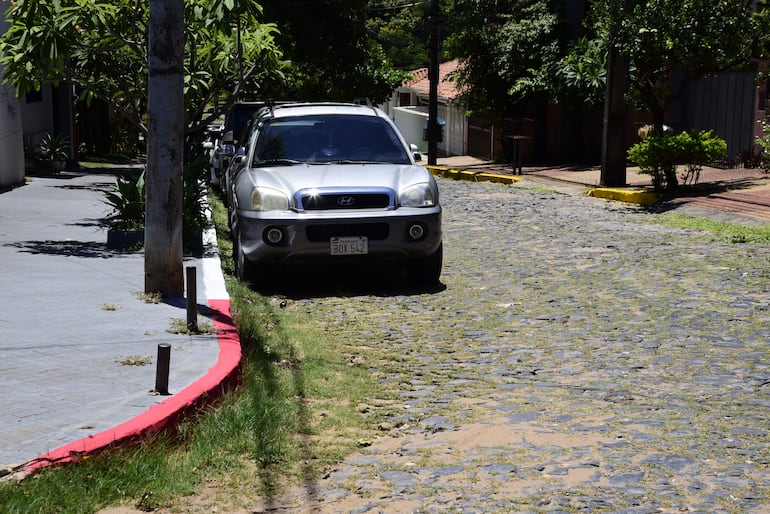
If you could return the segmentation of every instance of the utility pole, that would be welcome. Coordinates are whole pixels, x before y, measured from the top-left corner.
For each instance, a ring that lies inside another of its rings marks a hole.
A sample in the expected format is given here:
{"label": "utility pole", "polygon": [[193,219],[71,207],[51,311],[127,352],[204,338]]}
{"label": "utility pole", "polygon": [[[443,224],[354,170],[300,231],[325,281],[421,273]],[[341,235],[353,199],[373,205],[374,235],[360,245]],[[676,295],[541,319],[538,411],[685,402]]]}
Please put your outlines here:
{"label": "utility pole", "polygon": [[182,182],[184,115],[183,83],[184,19],[184,0],[149,0],[148,90],[148,149],[146,175],[145,240],[144,254],[145,262],[145,293],[159,292],[165,297],[182,297],[184,292],[182,214],[183,188]]}
{"label": "utility pole", "polygon": [[429,77],[429,112],[427,129],[428,149],[428,165],[436,165],[437,155],[437,145],[439,132],[438,115],[438,93],[439,71],[439,19],[440,13],[438,0],[431,0],[429,12],[430,27],[430,35],[429,48],[430,60],[428,73]]}
{"label": "utility pole", "polygon": [[610,187],[626,185],[626,142],[625,138],[627,111],[624,95],[626,78],[628,71],[627,59],[620,52],[618,46],[618,34],[621,23],[621,17],[625,14],[622,5],[624,0],[617,0],[612,3],[611,21],[608,54],[607,60],[606,89],[603,122],[602,145],[602,163],[600,179],[600,185]]}

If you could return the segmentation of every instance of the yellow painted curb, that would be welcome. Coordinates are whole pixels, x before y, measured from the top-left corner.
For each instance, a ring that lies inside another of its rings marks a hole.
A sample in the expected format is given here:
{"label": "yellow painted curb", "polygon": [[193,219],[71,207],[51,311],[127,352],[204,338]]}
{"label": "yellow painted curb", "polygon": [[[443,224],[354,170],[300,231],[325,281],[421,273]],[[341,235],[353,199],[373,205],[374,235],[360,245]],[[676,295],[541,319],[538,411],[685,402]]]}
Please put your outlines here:
{"label": "yellow painted curb", "polygon": [[[637,204],[645,206],[652,205],[660,200],[659,194],[646,189],[620,188],[593,188],[587,191],[588,196]],[[507,184],[512,184],[523,179],[521,176],[493,174],[466,170],[458,170],[446,167],[427,165],[426,168],[435,175],[456,180],[479,181],[486,181]]]}
{"label": "yellow painted curb", "polygon": [[449,168],[436,166],[425,166],[429,171],[435,175],[458,180],[475,181],[487,181],[499,183],[511,184],[523,179],[523,177],[508,175],[502,175],[471,171],[467,170],[457,170]]}
{"label": "yellow painted curb", "polygon": [[512,184],[524,179],[520,176],[507,175],[503,175],[486,173],[481,173],[477,176],[477,180],[481,180],[486,181],[507,184]]}
{"label": "yellow painted curb", "polygon": [[608,188],[593,188],[586,193],[592,197],[601,198],[637,204],[645,206],[652,205],[660,200],[660,194],[644,189]]}

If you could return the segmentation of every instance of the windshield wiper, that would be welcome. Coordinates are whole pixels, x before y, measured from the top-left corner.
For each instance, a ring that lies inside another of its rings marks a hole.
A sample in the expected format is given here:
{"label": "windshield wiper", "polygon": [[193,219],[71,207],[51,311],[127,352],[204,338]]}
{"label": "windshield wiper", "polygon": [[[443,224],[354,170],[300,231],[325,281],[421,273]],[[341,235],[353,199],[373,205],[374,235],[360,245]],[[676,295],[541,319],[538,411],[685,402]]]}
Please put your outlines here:
{"label": "windshield wiper", "polygon": [[382,161],[359,160],[337,160],[333,161],[329,161],[328,164],[362,164],[390,164],[390,163]]}
{"label": "windshield wiper", "polygon": [[290,159],[274,159],[266,161],[259,162],[254,164],[254,167],[273,166],[277,166],[302,164],[304,162]]}

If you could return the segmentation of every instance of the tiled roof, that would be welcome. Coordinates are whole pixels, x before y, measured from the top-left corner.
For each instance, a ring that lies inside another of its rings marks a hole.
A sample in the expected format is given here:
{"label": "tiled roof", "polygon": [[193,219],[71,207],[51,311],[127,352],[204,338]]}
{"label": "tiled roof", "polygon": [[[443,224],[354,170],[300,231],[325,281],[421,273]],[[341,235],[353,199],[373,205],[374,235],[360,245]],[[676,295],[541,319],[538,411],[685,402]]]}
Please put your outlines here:
{"label": "tiled roof", "polygon": [[[439,69],[439,73],[438,96],[450,100],[454,99],[460,95],[460,91],[456,86],[453,75],[460,67],[460,60],[453,60],[440,64]],[[429,94],[429,90],[430,86],[428,76],[428,68],[421,68],[410,72],[411,77],[401,85],[404,87],[411,88],[422,94]]]}

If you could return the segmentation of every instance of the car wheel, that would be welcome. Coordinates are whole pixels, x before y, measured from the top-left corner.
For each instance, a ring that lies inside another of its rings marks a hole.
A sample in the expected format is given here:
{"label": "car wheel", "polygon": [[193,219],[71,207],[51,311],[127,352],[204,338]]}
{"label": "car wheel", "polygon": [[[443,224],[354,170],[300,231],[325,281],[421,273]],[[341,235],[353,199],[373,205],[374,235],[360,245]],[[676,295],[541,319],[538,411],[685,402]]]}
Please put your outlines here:
{"label": "car wheel", "polygon": [[407,266],[407,272],[410,280],[423,285],[431,285],[438,282],[441,274],[443,263],[443,244],[440,244],[436,251],[429,256],[422,258],[411,260]]}
{"label": "car wheel", "polygon": [[234,248],[236,275],[239,280],[250,284],[256,288],[270,287],[273,283],[274,278],[273,267],[265,264],[257,265],[251,262],[245,255],[240,246],[239,237],[234,237]]}

